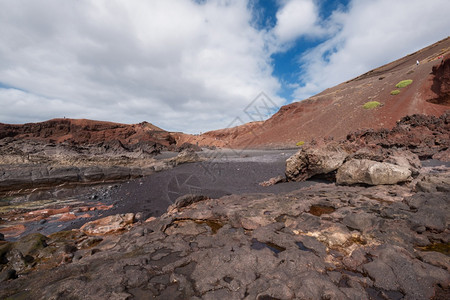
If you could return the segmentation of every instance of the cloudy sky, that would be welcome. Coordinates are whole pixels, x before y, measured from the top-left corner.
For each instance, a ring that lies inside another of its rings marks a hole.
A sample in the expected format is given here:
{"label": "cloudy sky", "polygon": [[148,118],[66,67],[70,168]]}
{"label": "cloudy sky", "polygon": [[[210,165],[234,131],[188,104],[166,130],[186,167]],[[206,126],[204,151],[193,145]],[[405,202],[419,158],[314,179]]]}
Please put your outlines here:
{"label": "cloudy sky", "polygon": [[332,86],[415,51],[450,35],[449,0],[172,0],[0,0],[0,123],[36,122],[58,117],[83,118],[130,123],[148,121],[167,130],[193,133],[225,127],[252,120],[251,115],[245,113],[263,91],[274,107],[304,99]]}

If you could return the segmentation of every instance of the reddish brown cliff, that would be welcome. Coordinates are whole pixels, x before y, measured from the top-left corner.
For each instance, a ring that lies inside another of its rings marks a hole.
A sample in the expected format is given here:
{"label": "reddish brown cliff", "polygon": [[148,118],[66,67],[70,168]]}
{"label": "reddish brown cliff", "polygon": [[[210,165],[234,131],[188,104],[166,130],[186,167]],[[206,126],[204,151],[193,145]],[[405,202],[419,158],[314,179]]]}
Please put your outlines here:
{"label": "reddish brown cliff", "polygon": [[64,142],[77,145],[105,143],[113,141],[120,141],[124,146],[145,142],[157,143],[167,147],[176,142],[169,132],[163,130],[147,122],[132,125],[108,122],[79,119],[53,119],[48,121],[37,123],[29,123],[21,125],[3,124],[0,123],[0,138],[11,137],[17,139],[27,139],[47,142],[60,143]]}

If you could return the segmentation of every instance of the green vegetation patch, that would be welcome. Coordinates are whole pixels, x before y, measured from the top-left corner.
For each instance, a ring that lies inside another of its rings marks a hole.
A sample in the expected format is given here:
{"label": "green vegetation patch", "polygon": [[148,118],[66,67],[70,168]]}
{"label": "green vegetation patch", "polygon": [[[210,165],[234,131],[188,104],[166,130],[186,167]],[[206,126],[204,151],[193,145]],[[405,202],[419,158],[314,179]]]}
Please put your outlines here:
{"label": "green vegetation patch", "polygon": [[389,93],[392,95],[398,95],[400,92],[400,90],[393,90]]}
{"label": "green vegetation patch", "polygon": [[381,105],[381,103],[377,101],[372,101],[365,103],[363,106],[364,109],[373,109]]}
{"label": "green vegetation patch", "polygon": [[409,85],[414,81],[412,80],[408,79],[410,80],[403,80],[399,82],[396,86],[398,88],[403,88]]}
{"label": "green vegetation patch", "polygon": [[301,146],[305,144],[305,142],[304,141],[300,141],[296,143],[296,146]]}

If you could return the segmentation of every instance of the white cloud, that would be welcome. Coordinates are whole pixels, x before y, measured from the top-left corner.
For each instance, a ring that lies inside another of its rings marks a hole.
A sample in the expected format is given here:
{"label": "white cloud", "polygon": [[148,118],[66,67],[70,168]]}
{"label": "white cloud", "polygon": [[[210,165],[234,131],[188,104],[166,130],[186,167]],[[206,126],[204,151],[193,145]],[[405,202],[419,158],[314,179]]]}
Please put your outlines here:
{"label": "white cloud", "polygon": [[276,15],[277,23],[273,31],[279,43],[283,43],[295,40],[297,38],[304,35],[313,36],[320,34],[324,31],[319,24],[318,8],[313,0],[290,0],[285,2]]}
{"label": "white cloud", "polygon": [[264,91],[281,105],[284,100],[275,96],[281,84],[273,77],[269,51],[266,47],[265,35],[251,26],[252,14],[244,0],[212,0],[201,4],[187,0],[130,0],[124,1],[102,0],[97,1],[55,0],[0,0],[0,83],[15,87],[23,91],[0,89],[0,122],[16,123],[43,120],[55,117],[89,118],[134,123],[146,120],[166,129],[193,132],[227,126],[260,91]]}
{"label": "white cloud", "polygon": [[284,85],[295,90],[295,95],[299,100],[414,51],[445,37],[448,33],[450,4],[449,0],[430,0],[425,3],[421,0],[353,0],[346,12],[336,11],[328,20],[322,20],[319,14],[320,0],[278,0],[282,5],[276,15],[277,23],[273,29],[255,29],[253,16],[248,1],[236,0],[195,1],[191,0],[94,0],[0,0],[0,83],[18,89],[0,89],[0,122],[13,123],[40,121],[56,117],[88,118],[129,123],[148,121],[168,130],[196,132],[225,127],[238,116],[247,121],[243,110],[262,90],[278,104],[283,104],[284,100],[276,95],[281,83],[272,74],[272,61],[270,55],[277,51],[284,51],[297,39],[303,37],[328,39],[301,59],[303,74],[299,81]]}
{"label": "white cloud", "polygon": [[450,25],[448,14],[450,10],[450,2],[446,0],[431,0],[425,2],[421,0],[400,0],[396,1],[384,0],[361,0],[352,2],[347,12],[336,12],[329,20],[335,27],[341,29],[333,37],[313,49],[301,59],[305,73],[298,79],[302,82],[302,86],[293,93],[298,100],[304,99],[325,89],[357,76],[370,70],[420,49],[448,36]]}

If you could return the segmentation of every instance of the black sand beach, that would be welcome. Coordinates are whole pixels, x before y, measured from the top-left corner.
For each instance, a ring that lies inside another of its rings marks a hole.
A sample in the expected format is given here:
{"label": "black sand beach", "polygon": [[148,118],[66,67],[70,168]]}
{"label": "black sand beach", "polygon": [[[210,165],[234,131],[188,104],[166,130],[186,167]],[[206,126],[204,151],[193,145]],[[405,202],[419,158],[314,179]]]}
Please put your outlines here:
{"label": "black sand beach", "polygon": [[[317,183],[317,181],[279,183],[268,187],[264,187],[258,184],[273,177],[285,174],[285,160],[297,150],[242,150],[238,152],[228,149],[226,150],[206,150],[198,154],[209,160],[201,162],[181,165],[173,169],[159,172],[149,176],[114,185],[113,189],[102,198],[102,202],[108,205],[113,204],[113,208],[102,213],[101,217],[121,213],[142,213],[143,218],[162,215],[170,205],[179,197],[186,194],[200,194],[212,198],[217,198],[227,195],[236,194],[269,193],[277,194],[291,191]],[[86,222],[86,220],[74,220],[65,230],[78,228]]]}

